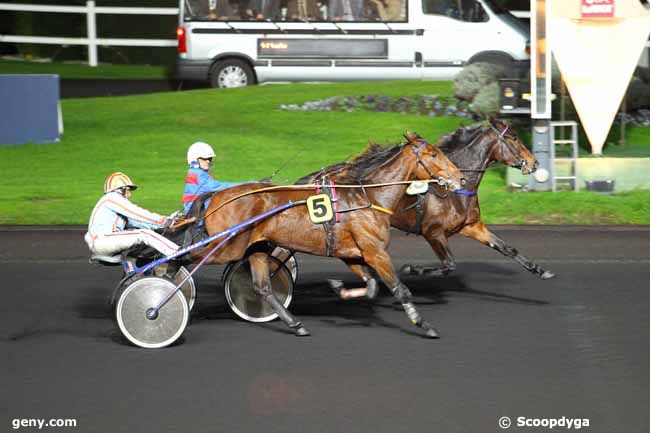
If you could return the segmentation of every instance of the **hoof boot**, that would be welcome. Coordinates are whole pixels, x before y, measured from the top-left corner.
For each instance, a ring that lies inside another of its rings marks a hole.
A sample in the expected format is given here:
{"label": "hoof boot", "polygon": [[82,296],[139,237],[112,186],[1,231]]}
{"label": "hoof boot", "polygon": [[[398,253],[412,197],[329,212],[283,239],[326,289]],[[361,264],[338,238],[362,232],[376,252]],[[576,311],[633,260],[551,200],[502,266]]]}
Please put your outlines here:
{"label": "hoof boot", "polygon": [[298,336],[310,336],[310,332],[304,327],[301,326],[295,330],[295,335]]}
{"label": "hoof boot", "polygon": [[437,331],[433,328],[430,328],[426,330],[426,337],[429,338],[435,339],[440,338],[440,336]]}
{"label": "hoof boot", "polygon": [[555,274],[549,271],[544,271],[540,276],[540,278],[544,280],[554,278],[555,276]]}

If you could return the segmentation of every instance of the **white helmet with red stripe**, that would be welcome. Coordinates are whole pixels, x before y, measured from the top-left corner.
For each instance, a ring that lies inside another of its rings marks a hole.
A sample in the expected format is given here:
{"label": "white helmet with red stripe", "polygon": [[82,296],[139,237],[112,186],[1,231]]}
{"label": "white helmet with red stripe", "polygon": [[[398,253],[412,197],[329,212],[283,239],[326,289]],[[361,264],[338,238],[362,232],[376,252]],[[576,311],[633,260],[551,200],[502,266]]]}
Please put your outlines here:
{"label": "white helmet with red stripe", "polygon": [[132,190],[136,189],[137,187],[127,175],[121,172],[117,172],[112,174],[107,177],[104,183],[104,193],[108,193],[122,188],[128,188]]}
{"label": "white helmet with red stripe", "polygon": [[192,165],[192,163],[197,162],[199,158],[206,159],[215,157],[215,153],[212,147],[208,144],[204,142],[199,141],[192,144],[189,148],[187,154],[187,161],[188,165]]}

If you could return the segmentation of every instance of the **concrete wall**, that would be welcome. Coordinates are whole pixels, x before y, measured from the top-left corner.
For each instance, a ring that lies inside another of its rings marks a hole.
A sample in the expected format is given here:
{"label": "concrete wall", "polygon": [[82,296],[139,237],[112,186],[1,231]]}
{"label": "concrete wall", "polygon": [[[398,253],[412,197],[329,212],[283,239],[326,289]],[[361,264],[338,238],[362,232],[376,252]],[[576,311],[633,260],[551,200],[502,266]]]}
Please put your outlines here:
{"label": "concrete wall", "polygon": [[[614,192],[619,192],[628,191],[636,189],[650,189],[650,158],[578,158],[578,173],[580,189],[585,189],[585,181],[602,180],[606,180],[610,179],[615,180],[615,188]],[[528,177],[521,174],[519,170],[508,168],[506,180],[508,185],[514,183],[522,185],[526,185],[528,181]],[[556,175],[562,175],[568,173],[568,167],[562,162],[556,162]]]}

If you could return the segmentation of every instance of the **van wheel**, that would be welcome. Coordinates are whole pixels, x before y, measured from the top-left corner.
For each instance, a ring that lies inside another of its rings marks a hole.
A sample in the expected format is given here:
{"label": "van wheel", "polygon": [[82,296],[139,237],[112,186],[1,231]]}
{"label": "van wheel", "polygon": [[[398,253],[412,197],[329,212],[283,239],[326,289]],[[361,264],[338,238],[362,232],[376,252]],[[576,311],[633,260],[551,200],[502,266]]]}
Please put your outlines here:
{"label": "van wheel", "polygon": [[254,72],[250,66],[244,61],[236,59],[226,59],[215,63],[210,70],[210,83],[212,87],[219,88],[229,88],[242,87],[256,83]]}
{"label": "van wheel", "polygon": [[514,63],[512,58],[504,54],[496,53],[487,53],[479,55],[472,59],[471,59],[470,63],[486,63],[491,64],[503,70],[507,77],[514,72]]}

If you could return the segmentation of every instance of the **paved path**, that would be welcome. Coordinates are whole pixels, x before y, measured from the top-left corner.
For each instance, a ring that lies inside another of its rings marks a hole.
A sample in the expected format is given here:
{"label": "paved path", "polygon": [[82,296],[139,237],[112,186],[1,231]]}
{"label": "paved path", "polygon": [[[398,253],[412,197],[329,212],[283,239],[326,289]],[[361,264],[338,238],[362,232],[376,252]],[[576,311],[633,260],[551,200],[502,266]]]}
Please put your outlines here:
{"label": "paved path", "polygon": [[[79,229],[43,230],[0,228],[0,267],[3,301],[0,305],[0,397],[0,431],[10,431],[12,418],[76,418],[75,432],[171,432],[352,433],[499,432],[498,418],[508,415],[514,424],[508,431],[524,432],[551,431],[547,428],[517,427],[517,417],[590,419],[583,432],[649,432],[650,342],[650,228],[581,228],[497,227],[496,231],[525,254],[558,274],[557,278],[543,282],[484,246],[456,237],[452,243],[459,265],[454,276],[430,279],[406,278],[420,311],[441,330],[441,340],[425,340],[385,294],[377,303],[339,301],[322,285],[325,278],[341,278],[351,285],[356,281],[337,260],[300,256],[301,274],[291,309],[313,332],[310,338],[295,338],[279,323],[254,325],[233,319],[220,289],[220,267],[205,268],[198,275],[199,301],[181,343],[157,352],[130,347],[120,335],[105,308],[106,297],[119,277],[119,269],[89,266]],[[421,239],[396,233],[391,250],[397,266],[407,262],[429,263],[428,245]]]}

